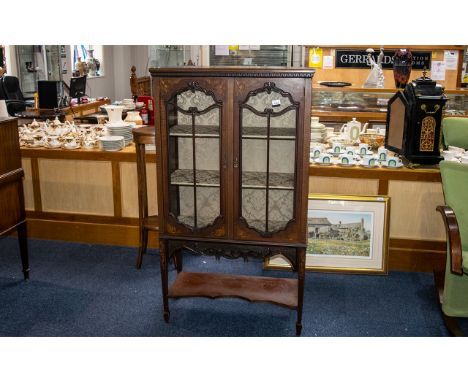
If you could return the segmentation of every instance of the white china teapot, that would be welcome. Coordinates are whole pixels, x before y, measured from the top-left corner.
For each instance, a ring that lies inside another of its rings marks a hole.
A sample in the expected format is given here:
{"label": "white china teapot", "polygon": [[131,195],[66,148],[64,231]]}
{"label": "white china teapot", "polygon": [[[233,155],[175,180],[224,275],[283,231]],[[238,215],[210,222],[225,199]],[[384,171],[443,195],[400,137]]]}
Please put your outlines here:
{"label": "white china teapot", "polygon": [[340,132],[350,139],[352,141],[359,141],[359,135],[365,132],[368,124],[366,123],[362,126],[361,122],[357,121],[356,118],[352,118],[352,121],[349,121],[342,126],[340,130]]}

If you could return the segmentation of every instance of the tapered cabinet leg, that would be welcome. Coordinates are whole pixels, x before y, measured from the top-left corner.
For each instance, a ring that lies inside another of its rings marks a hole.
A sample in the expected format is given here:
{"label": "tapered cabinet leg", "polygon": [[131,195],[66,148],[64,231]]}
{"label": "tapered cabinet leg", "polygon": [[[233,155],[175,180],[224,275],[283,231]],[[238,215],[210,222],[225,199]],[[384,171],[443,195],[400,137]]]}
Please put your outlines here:
{"label": "tapered cabinet leg", "polygon": [[173,257],[174,261],[174,265],[178,273],[182,272],[183,264],[182,251],[183,250],[179,249],[175,251]]}
{"label": "tapered cabinet leg", "polygon": [[140,229],[140,236],[139,251],[137,259],[136,266],[137,269],[141,269],[143,258],[147,250],[148,236],[148,230],[142,227]]}
{"label": "tapered cabinet leg", "polygon": [[26,222],[21,223],[17,228],[18,232],[18,236],[20,252],[24,277],[25,280],[29,279],[29,259],[28,252],[27,235],[27,231]]}
{"label": "tapered cabinet leg", "polygon": [[297,311],[296,332],[296,336],[300,336],[302,331],[302,322],[303,300],[304,290],[305,268],[305,248],[298,248],[297,251],[298,280],[298,304]]}
{"label": "tapered cabinet leg", "polygon": [[169,322],[170,315],[168,301],[168,263],[167,242],[163,238],[160,242],[160,268],[161,272],[162,292],[163,299],[164,317],[165,322]]}

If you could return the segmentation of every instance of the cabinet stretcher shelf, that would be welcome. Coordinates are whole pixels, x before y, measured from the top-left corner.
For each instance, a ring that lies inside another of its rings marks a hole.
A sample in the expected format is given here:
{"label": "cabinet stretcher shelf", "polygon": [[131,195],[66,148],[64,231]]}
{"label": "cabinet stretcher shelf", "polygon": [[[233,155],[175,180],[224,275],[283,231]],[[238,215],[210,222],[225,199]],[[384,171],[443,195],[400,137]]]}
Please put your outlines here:
{"label": "cabinet stretcher shelf", "polygon": [[297,309],[298,294],[298,286],[297,279],[273,278],[268,277],[235,275],[208,273],[182,272],[177,275],[176,280],[170,288],[168,296],[172,298],[189,297],[206,297],[210,298],[231,297],[238,297],[253,302],[268,302],[293,309]]}

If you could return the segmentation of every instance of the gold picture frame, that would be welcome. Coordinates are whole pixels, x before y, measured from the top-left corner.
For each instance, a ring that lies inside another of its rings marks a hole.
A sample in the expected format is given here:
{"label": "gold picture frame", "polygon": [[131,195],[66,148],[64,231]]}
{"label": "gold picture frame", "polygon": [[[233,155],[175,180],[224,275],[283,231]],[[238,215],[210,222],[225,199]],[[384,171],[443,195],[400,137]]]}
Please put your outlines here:
{"label": "gold picture frame", "polygon": [[[390,205],[390,198],[386,196],[361,196],[318,194],[309,194],[308,201],[308,224],[307,231],[308,243],[306,253],[306,270],[311,271],[334,272],[369,274],[388,274],[388,252]],[[276,255],[265,260],[264,265],[266,269],[292,269],[286,258],[280,255]]]}

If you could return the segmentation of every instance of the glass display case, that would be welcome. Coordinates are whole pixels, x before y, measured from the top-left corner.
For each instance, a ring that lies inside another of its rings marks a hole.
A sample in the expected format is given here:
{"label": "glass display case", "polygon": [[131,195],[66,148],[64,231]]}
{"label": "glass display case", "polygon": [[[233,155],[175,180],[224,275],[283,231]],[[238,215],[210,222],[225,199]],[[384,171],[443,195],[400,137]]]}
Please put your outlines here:
{"label": "glass display case", "polygon": [[[312,93],[312,115],[319,117],[321,121],[330,122],[344,122],[348,120],[352,117],[356,117],[360,122],[367,122],[370,120],[378,120],[385,121],[386,117],[388,100],[394,95],[397,90],[388,88],[372,88],[332,87],[314,86],[314,90]],[[452,116],[468,116],[468,90],[460,89],[446,89],[445,93],[448,98],[448,101],[444,109],[444,114]]]}
{"label": "glass display case", "polygon": [[62,77],[60,61],[60,45],[16,45],[16,54],[18,70],[18,76],[23,95],[27,98],[32,98],[37,90],[37,82],[40,80],[49,80],[60,81]]}
{"label": "glass display case", "polygon": [[[311,80],[314,71],[310,69],[250,68],[197,68],[183,67],[150,69],[153,79],[153,92],[161,117],[155,121],[157,149],[162,160],[157,162],[160,253],[164,310],[164,319],[169,320],[168,298],[193,297],[238,297],[253,301],[269,302],[297,310],[296,334],[301,334],[302,299],[305,263],[310,122]],[[268,278],[238,275],[226,275],[182,271],[182,252],[235,259],[252,257],[264,260],[279,254],[286,257],[298,275],[297,279]],[[172,285],[168,285],[167,264],[169,259],[174,259],[178,273]]]}

